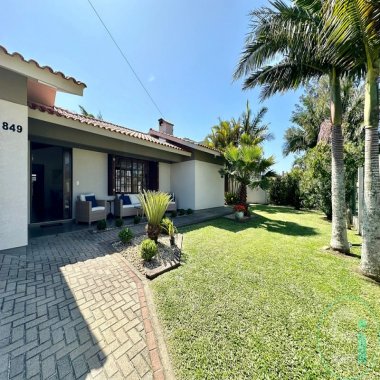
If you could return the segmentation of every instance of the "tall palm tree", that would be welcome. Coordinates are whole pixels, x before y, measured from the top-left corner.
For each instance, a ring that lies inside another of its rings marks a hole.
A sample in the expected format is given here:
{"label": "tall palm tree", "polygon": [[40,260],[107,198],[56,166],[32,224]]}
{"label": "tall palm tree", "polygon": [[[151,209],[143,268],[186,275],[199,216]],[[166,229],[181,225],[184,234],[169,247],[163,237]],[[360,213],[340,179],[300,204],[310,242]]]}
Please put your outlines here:
{"label": "tall palm tree", "polygon": [[274,165],[274,157],[264,158],[262,146],[256,145],[244,145],[244,144],[237,147],[231,146],[226,149],[224,153],[225,163],[224,167],[220,170],[220,174],[224,176],[227,175],[240,183],[240,190],[239,194],[240,202],[245,203],[247,202],[247,186],[254,188],[258,186],[265,188],[269,177],[273,176],[276,174],[269,168]]}
{"label": "tall palm tree", "polygon": [[[380,185],[379,162],[379,92],[378,83],[380,72],[380,2],[376,0],[327,0],[324,9],[327,21],[325,29],[328,40],[326,46],[326,55],[335,59],[338,63],[350,61],[350,55],[354,52],[358,57],[363,59],[365,74],[365,98],[364,115],[365,137],[364,198],[363,233],[363,240],[361,262],[361,268],[364,274],[380,279]],[[331,49],[331,45],[335,45],[335,50]]]}
{"label": "tall palm tree", "polygon": [[[350,251],[347,237],[343,153],[342,116],[342,108],[340,84],[340,79],[345,73],[345,66],[334,63],[325,59],[322,47],[323,37],[322,31],[324,24],[321,0],[296,0],[293,5],[288,5],[280,0],[276,0],[271,3],[273,8],[264,7],[252,13],[252,28],[247,38],[244,50],[234,76],[236,78],[245,77],[243,88],[248,89],[262,84],[261,98],[266,98],[275,93],[297,88],[311,80],[327,74],[329,79],[331,106],[332,140],[332,200],[333,208],[331,248],[346,253]],[[270,65],[280,55],[280,60]]]}

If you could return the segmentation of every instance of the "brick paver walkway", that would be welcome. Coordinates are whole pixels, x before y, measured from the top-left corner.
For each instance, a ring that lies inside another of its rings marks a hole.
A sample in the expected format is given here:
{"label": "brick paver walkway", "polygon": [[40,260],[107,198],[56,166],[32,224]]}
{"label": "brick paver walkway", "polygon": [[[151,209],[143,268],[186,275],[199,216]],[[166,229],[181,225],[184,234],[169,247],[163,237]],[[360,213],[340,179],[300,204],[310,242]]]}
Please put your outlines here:
{"label": "brick paver walkway", "polygon": [[78,232],[32,239],[25,256],[0,255],[0,379],[129,379],[163,379],[163,374],[141,282],[118,253],[112,253],[107,242],[116,238],[116,231],[93,234],[86,230]]}

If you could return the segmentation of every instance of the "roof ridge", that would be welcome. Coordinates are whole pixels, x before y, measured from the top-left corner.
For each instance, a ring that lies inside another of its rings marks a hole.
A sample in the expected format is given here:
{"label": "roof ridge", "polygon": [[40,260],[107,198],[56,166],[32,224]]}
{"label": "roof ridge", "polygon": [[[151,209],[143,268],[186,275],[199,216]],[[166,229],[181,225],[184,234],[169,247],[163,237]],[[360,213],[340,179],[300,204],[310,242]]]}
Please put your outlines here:
{"label": "roof ridge", "polygon": [[87,87],[85,83],[77,80],[74,77],[65,75],[63,72],[54,70],[50,66],[44,65],[45,66],[40,65],[37,61],[33,59],[29,59],[29,60],[25,59],[23,55],[17,52],[10,53],[4,46],[0,45],[0,51],[2,50],[5,54],[11,57],[16,57],[20,59],[22,61],[28,63],[33,63],[38,68],[42,70],[48,69],[51,73],[55,75],[59,75],[64,79],[68,80],[72,80],[75,84],[80,85],[84,85],[82,86]]}

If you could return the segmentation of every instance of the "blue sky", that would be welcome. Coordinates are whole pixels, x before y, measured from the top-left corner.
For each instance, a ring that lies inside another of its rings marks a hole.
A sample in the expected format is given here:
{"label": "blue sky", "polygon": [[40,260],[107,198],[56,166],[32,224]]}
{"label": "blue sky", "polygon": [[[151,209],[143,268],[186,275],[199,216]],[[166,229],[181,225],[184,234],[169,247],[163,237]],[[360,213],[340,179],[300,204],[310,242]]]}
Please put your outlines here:
{"label": "blue sky", "polygon": [[[290,168],[293,157],[283,158],[281,152],[284,130],[290,126],[289,118],[302,91],[275,96],[261,105],[258,99],[259,89],[243,92],[239,82],[232,82],[232,77],[248,28],[250,10],[267,4],[267,0],[194,0],[190,1],[160,0],[91,0],[143,82],[161,109],[165,118],[175,124],[175,135],[202,140],[219,118],[228,119],[239,116],[244,110],[246,100],[250,100],[251,108],[257,111],[263,104],[269,108],[265,121],[269,123],[276,140],[264,144],[266,154],[274,154],[277,162],[275,168],[279,172]],[[77,111],[79,103],[92,113],[101,112],[105,120],[143,131],[157,127],[159,114],[123,60],[86,0],[45,1],[2,0],[0,42],[9,52],[17,51],[27,59],[31,58],[84,82],[88,85],[83,97],[59,95],[56,101],[58,106]]]}

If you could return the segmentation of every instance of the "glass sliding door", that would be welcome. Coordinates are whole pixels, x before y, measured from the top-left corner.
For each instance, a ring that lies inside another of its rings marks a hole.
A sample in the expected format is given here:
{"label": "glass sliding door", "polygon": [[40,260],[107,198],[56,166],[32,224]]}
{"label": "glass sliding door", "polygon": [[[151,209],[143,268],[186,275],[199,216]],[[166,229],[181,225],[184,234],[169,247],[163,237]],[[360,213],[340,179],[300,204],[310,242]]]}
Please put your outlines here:
{"label": "glass sliding door", "polygon": [[72,210],[72,158],[71,149],[67,149],[62,147],[32,142],[31,143],[31,203],[31,223],[38,223],[71,218]]}

